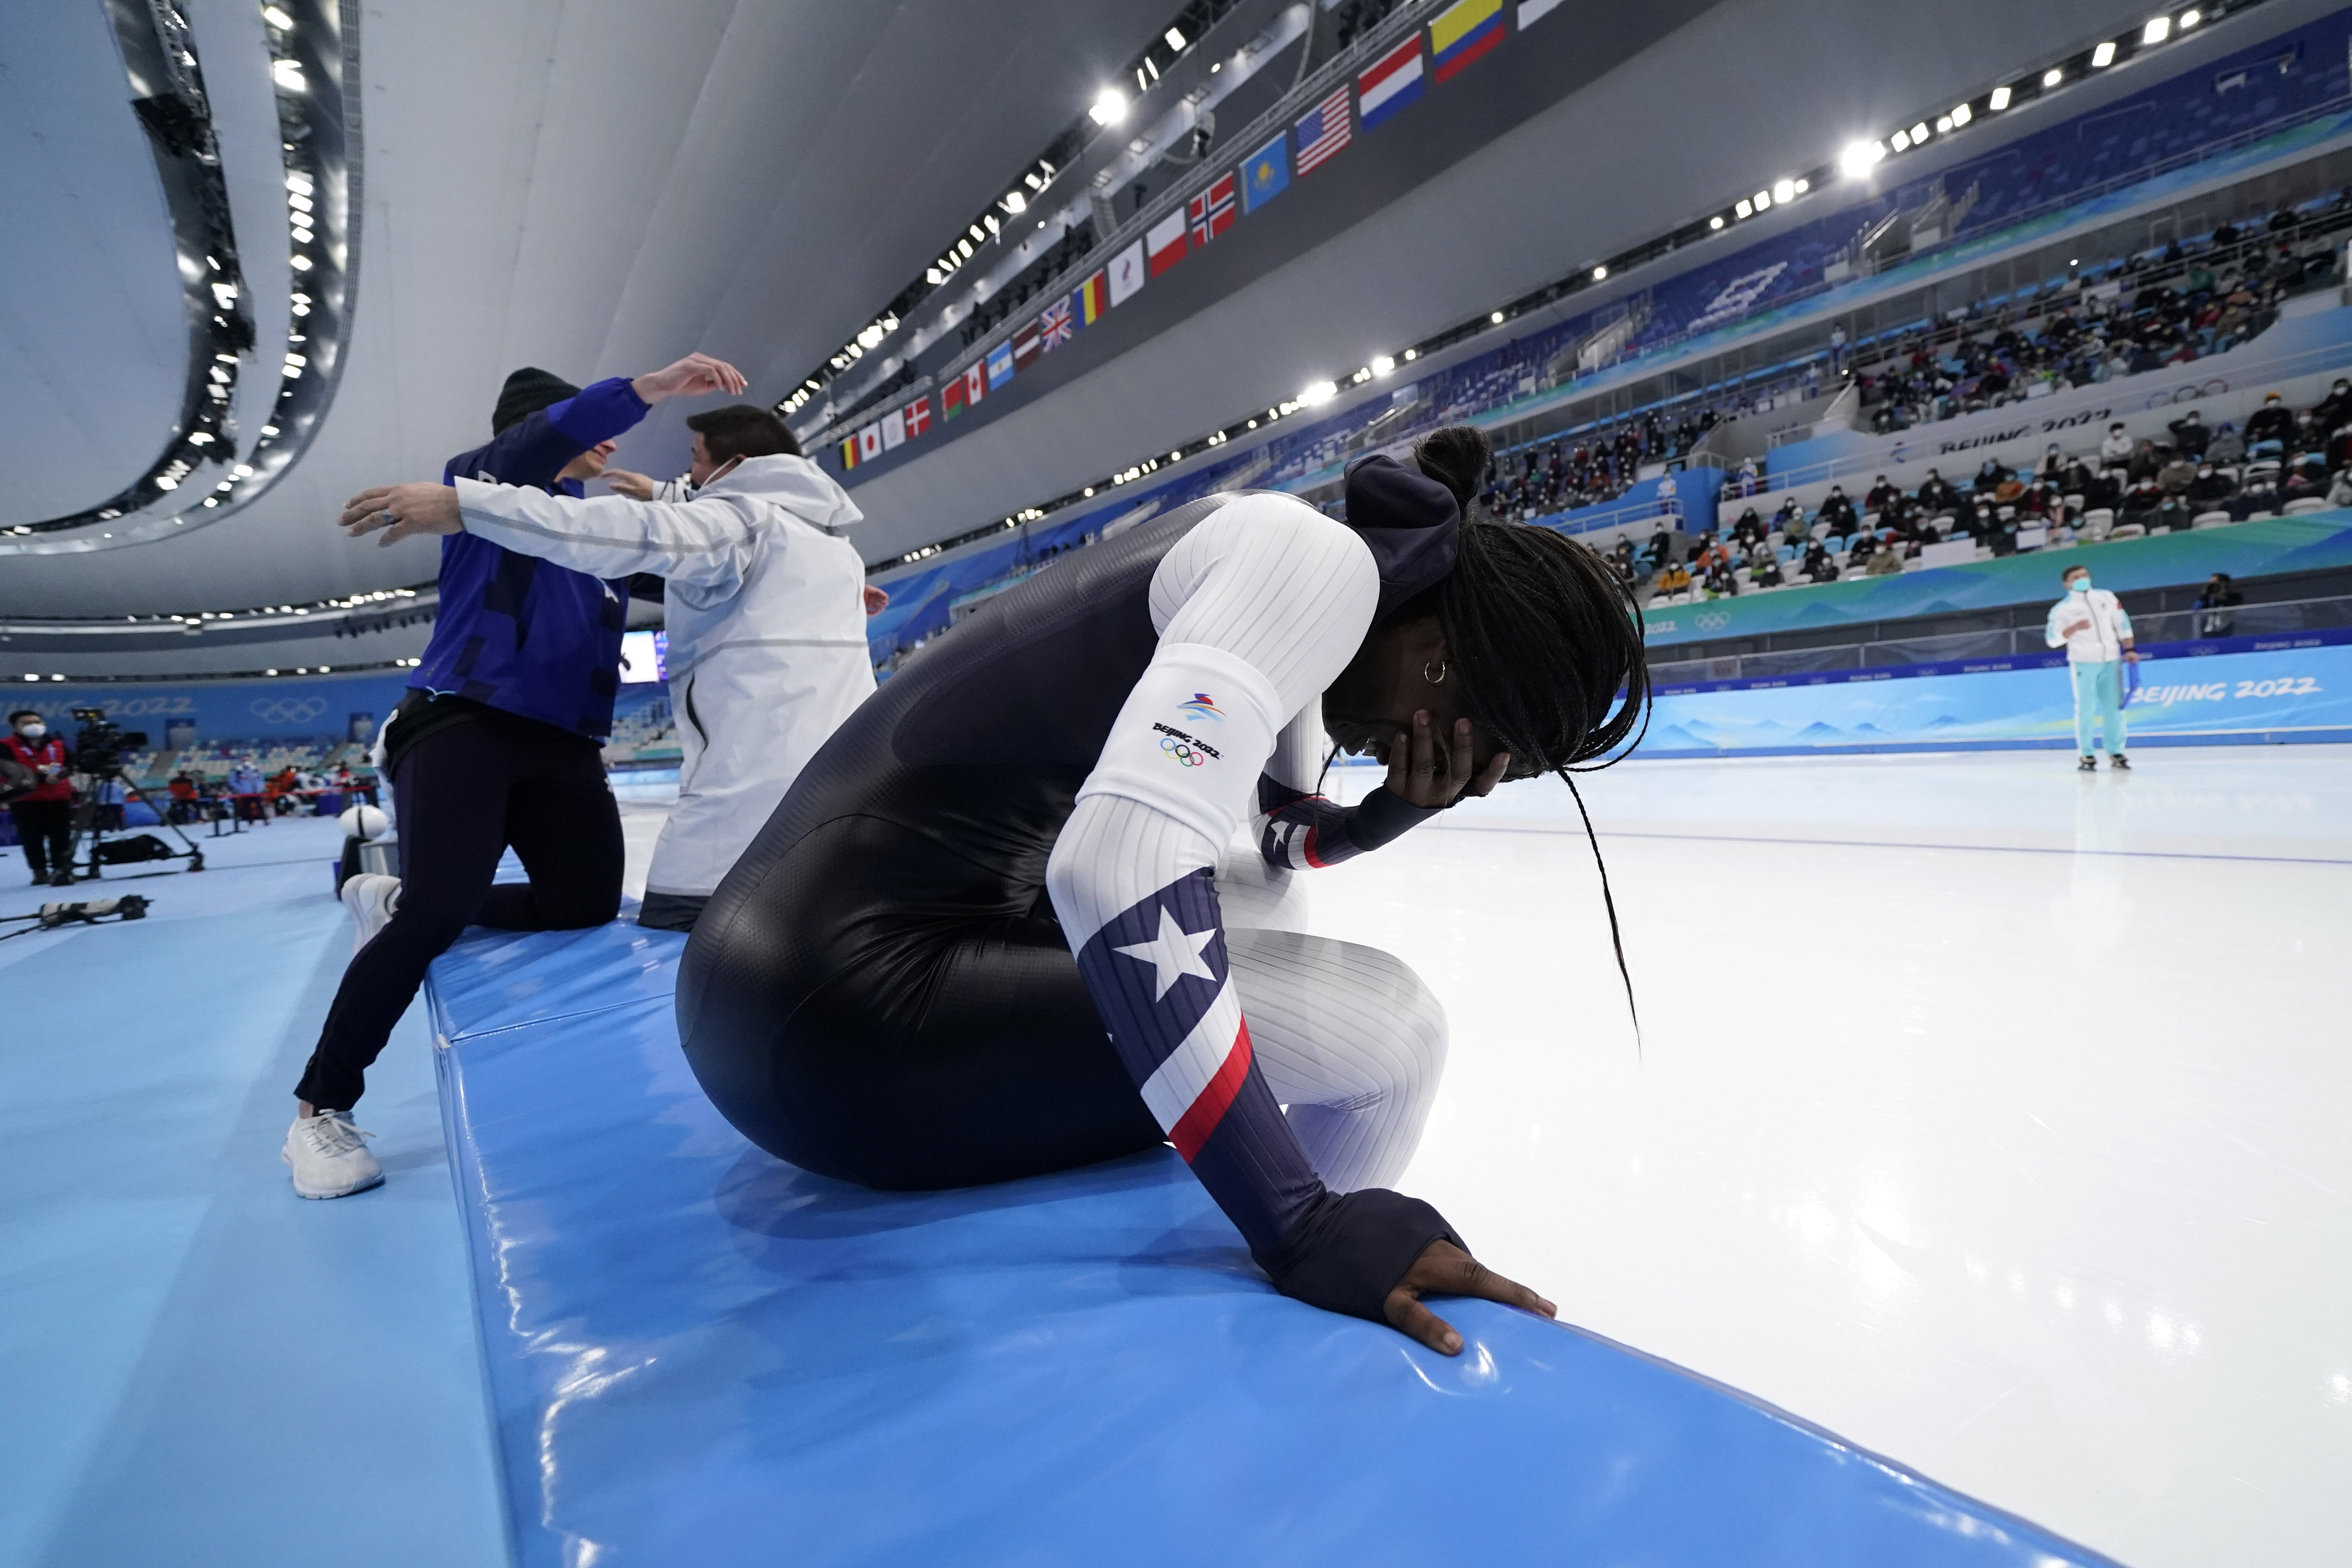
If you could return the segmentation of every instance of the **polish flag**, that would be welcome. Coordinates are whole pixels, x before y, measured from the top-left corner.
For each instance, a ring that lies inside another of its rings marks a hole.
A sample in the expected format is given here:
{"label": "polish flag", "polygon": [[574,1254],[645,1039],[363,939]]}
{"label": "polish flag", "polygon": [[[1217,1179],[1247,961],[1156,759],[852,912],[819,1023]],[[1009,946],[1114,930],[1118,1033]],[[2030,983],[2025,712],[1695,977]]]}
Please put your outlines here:
{"label": "polish flag", "polygon": [[1187,250],[1187,214],[1179,206],[1146,233],[1145,239],[1150,276],[1157,277],[1183,258]]}

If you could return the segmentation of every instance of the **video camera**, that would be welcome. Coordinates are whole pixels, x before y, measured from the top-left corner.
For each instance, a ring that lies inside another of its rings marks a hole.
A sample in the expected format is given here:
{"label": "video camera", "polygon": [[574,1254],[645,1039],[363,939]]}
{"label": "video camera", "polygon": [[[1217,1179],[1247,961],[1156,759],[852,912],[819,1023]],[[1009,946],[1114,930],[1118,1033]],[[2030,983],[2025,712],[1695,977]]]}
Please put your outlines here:
{"label": "video camera", "polygon": [[150,739],[143,731],[124,731],[110,721],[103,710],[93,707],[76,707],[70,710],[80,725],[74,745],[74,765],[79,772],[94,775],[110,774],[121,769],[124,752],[145,748]]}

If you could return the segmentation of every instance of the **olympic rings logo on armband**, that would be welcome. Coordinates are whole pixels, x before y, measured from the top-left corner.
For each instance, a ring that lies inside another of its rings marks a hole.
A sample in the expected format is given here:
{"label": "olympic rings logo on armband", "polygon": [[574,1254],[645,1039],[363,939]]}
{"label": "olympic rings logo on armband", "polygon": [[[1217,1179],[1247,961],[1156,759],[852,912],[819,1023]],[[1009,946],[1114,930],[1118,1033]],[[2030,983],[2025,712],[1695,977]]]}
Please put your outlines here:
{"label": "olympic rings logo on armband", "polygon": [[1160,741],[1160,748],[1177,760],[1180,763],[1188,767],[1204,766],[1207,759],[1191,745],[1171,736],[1163,736]]}

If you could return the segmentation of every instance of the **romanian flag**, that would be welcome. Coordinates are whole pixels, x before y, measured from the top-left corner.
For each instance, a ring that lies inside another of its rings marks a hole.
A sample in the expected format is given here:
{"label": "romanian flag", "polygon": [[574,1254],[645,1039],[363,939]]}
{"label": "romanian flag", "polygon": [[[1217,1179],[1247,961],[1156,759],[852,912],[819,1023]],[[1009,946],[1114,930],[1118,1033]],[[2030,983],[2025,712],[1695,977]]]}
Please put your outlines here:
{"label": "romanian flag", "polygon": [[1084,323],[1090,326],[1098,321],[1110,309],[1106,271],[1099,270],[1086,280],[1077,292]]}
{"label": "romanian flag", "polygon": [[1443,83],[1502,42],[1506,28],[1501,0],[1458,0],[1429,23],[1434,81]]}

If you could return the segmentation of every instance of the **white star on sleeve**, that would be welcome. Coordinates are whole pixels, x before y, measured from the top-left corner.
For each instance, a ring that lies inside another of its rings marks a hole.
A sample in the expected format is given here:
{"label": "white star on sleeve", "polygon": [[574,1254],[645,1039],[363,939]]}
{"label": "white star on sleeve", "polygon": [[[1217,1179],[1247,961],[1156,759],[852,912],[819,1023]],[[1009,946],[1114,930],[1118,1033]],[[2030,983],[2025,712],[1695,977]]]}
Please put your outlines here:
{"label": "white star on sleeve", "polygon": [[1118,953],[1156,967],[1155,1002],[1163,998],[1180,975],[1192,975],[1213,981],[1215,976],[1202,954],[1206,946],[1218,934],[1214,926],[1199,932],[1186,932],[1165,905],[1160,906],[1159,934],[1150,942],[1113,949]]}

